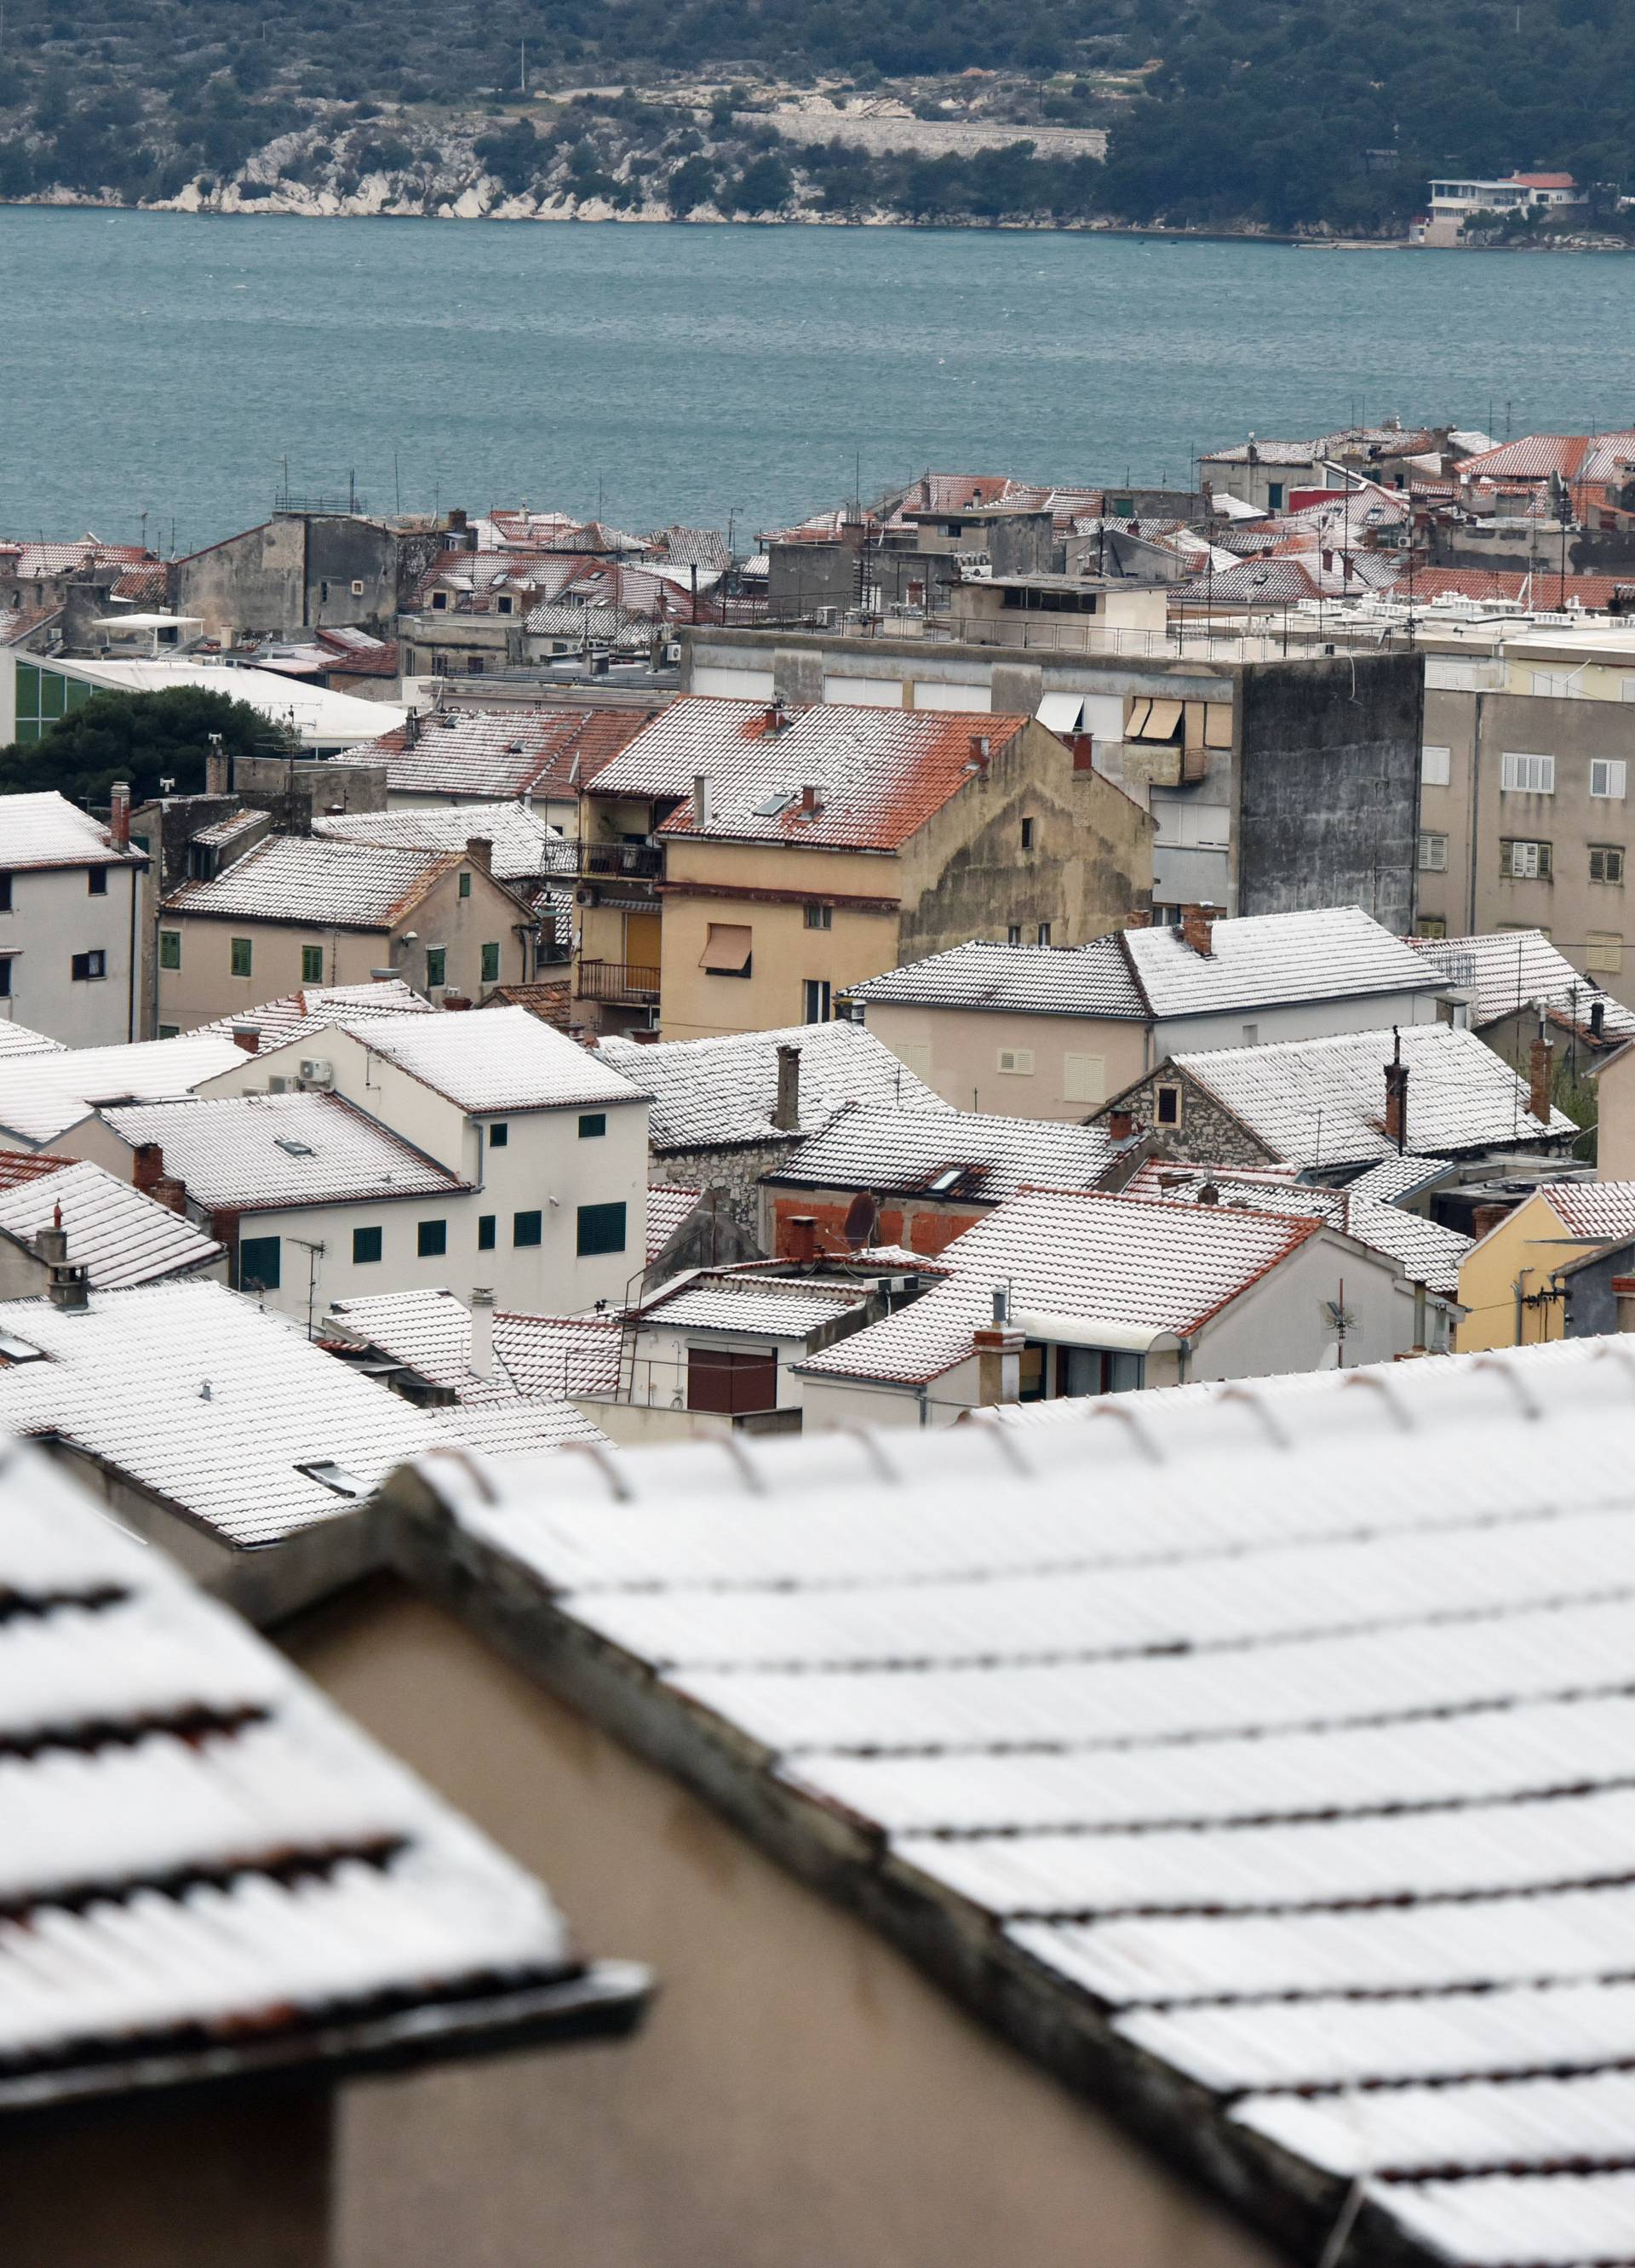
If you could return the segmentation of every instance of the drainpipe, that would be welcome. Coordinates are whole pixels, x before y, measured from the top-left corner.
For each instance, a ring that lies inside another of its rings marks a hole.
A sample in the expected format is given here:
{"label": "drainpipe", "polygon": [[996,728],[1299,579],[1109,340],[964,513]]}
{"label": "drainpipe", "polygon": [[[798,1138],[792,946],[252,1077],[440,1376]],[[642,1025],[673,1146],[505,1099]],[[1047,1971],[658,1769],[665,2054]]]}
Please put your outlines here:
{"label": "drainpipe", "polygon": [[1530,1270],[1521,1269],[1513,1284],[1514,1305],[1514,1345],[1521,1346],[1523,1343],[1524,1282]]}
{"label": "drainpipe", "polygon": [[1476,935],[1477,931],[1477,902],[1479,855],[1479,815],[1484,694],[1479,690],[1474,695],[1474,715],[1470,799],[1469,837],[1468,847],[1468,906],[1467,935]]}

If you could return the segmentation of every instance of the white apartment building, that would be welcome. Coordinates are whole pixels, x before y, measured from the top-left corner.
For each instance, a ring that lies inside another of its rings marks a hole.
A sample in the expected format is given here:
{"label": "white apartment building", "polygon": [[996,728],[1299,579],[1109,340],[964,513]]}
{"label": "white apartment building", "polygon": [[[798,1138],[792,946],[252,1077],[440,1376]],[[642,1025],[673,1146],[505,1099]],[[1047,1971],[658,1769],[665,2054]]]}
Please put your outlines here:
{"label": "white apartment building", "polygon": [[122,1044],[140,1037],[138,905],[145,857],[129,844],[129,791],[115,789],[113,825],[105,826],[53,791],[0,799],[0,1017],[14,1019],[71,1047]]}

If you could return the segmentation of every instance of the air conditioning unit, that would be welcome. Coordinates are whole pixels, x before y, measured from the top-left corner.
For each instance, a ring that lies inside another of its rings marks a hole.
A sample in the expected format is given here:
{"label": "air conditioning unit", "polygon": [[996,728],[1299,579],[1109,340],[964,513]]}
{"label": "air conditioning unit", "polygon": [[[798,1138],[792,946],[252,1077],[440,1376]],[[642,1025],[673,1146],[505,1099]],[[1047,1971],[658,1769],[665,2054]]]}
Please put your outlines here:
{"label": "air conditioning unit", "polygon": [[299,1077],[303,1085],[327,1087],[333,1086],[333,1065],[328,1059],[306,1058],[300,1061]]}
{"label": "air conditioning unit", "polygon": [[267,1092],[270,1094],[280,1094],[290,1091],[291,1082],[286,1075],[272,1075],[269,1078]]}
{"label": "air conditioning unit", "polygon": [[667,665],[679,665],[682,657],[682,648],[679,642],[673,642],[666,644],[663,649],[663,659]]}
{"label": "air conditioning unit", "polygon": [[837,629],[842,625],[843,609],[837,606],[824,606],[816,610],[816,621],[821,627],[828,629]]}

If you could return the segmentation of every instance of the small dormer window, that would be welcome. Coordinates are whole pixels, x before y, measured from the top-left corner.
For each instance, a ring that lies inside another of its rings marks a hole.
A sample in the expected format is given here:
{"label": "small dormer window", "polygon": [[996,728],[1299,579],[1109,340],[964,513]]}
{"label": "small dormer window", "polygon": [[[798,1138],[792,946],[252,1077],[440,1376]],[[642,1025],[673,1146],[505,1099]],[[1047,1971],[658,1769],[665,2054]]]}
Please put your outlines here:
{"label": "small dormer window", "polygon": [[444,590],[432,593],[431,602],[433,610],[440,611],[446,610],[448,604],[448,595]]}

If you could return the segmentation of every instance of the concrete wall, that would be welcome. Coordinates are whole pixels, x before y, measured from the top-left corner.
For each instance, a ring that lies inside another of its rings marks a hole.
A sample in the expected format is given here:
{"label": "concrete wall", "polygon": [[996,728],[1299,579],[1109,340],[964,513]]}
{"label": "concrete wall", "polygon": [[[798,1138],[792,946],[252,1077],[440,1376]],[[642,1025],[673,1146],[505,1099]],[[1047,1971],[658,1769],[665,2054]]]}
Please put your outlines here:
{"label": "concrete wall", "polygon": [[248,635],[290,636],[306,628],[354,626],[392,636],[399,600],[398,542],[381,523],[343,514],[277,513],[268,522],[173,563],[168,570],[168,593],[174,611],[203,618],[210,635],[229,643]]}
{"label": "concrete wall", "polygon": [[1377,653],[1244,666],[1234,750],[1238,770],[1233,865],[1236,914],[1251,915],[1355,903],[1400,935],[1413,921],[1424,666],[1419,655]]}
{"label": "concrete wall", "polygon": [[1597,1178],[1608,1181],[1635,1181],[1635,1049],[1628,1048],[1602,1063],[1596,1075],[1598,1136],[1597,1144]]}
{"label": "concrete wall", "polygon": [[[1108,1096],[1139,1077],[1148,1062],[1145,1026],[1135,1021],[874,1003],[866,1007],[866,1027],[941,1096],[961,1109],[1021,1118],[1081,1120]],[[1020,1051],[1031,1061],[1031,1070],[1001,1072],[999,1054]]]}
{"label": "concrete wall", "polygon": [[634,2040],[354,2085],[341,2111],[342,2268],[503,2268],[534,2260],[617,2268],[926,2268],[933,2263],[1024,2268],[1269,2268],[1273,2256],[1082,2102],[968,2019],[869,1928],[789,1877],[689,1794],[413,1597],[376,1587],[285,1634],[290,1652],[346,1709],[550,1884],[589,1951],[651,1961],[662,1982],[651,2019]]}
{"label": "concrete wall", "polygon": [[1463,1313],[1457,1329],[1460,1352],[1551,1341],[1563,1336],[1564,1300],[1538,1295],[1551,1292],[1556,1270],[1594,1252],[1594,1241],[1574,1242],[1543,1193],[1535,1193],[1516,1207],[1465,1255],[1459,1272],[1459,1299]]}
{"label": "concrete wall", "polygon": [[[11,909],[0,913],[0,946],[11,951],[11,996],[0,1003],[0,1014],[76,1047],[118,1044],[141,1037],[141,870],[129,865],[96,868],[107,877],[106,895],[91,894],[89,868],[82,866],[15,870],[11,875]],[[73,956],[92,951],[104,954],[106,974],[101,979],[74,979]],[[0,871],[4,871],[4,835],[0,833]]]}
{"label": "concrete wall", "polygon": [[1250,1044],[1263,1044],[1446,1020],[1436,991],[1428,987],[1425,991],[1381,993],[1239,1010],[1221,1014],[1166,1019],[1154,1027],[1153,1055],[1160,1063],[1166,1057]]}

